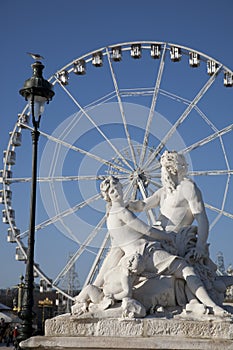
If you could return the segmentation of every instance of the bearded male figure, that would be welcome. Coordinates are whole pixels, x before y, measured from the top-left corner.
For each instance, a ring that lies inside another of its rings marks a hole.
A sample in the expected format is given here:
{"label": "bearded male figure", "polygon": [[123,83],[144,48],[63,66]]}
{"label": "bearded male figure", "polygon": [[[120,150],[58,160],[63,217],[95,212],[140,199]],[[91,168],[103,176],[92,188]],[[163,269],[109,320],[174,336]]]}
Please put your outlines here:
{"label": "bearded male figure", "polygon": [[195,218],[197,222],[197,240],[193,257],[196,260],[206,256],[206,247],[209,229],[209,225],[202,198],[201,192],[194,182],[187,178],[187,164],[183,155],[179,154],[175,151],[165,151],[161,158],[161,179],[163,187],[158,190],[151,196],[141,201],[132,201],[128,204],[128,208],[132,211],[144,211],[158,207],[160,208],[160,214],[158,218],[158,225],[168,232],[173,232],[177,233],[182,229],[189,227],[191,226]]}
{"label": "bearded male figure", "polygon": [[[219,303],[223,301],[225,289],[228,283],[218,278],[216,274],[216,265],[211,261],[209,257],[207,240],[209,232],[209,224],[204,205],[201,192],[195,183],[187,177],[187,164],[184,156],[175,151],[165,151],[161,158],[161,175],[162,187],[151,196],[143,200],[131,201],[128,205],[129,210],[134,211],[146,211],[153,208],[159,207],[160,213],[157,222],[158,227],[168,232],[172,232],[176,234],[176,251],[170,250],[171,253],[179,255],[194,266],[196,272],[201,278],[206,288],[214,300]],[[191,226],[196,219],[197,226]],[[164,246],[169,252],[169,246]]]}

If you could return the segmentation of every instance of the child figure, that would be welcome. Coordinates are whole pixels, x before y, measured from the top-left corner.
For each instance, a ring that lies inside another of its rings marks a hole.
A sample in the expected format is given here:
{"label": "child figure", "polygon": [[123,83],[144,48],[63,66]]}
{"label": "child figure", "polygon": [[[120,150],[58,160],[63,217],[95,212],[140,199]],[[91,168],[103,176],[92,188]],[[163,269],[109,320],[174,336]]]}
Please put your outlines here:
{"label": "child figure", "polygon": [[[97,304],[99,310],[104,310],[115,303],[115,301],[123,301],[122,305],[129,305],[129,301],[132,297],[133,286],[138,278],[144,270],[144,263],[142,255],[137,252],[127,257],[123,257],[117,266],[107,271],[104,276],[104,280],[103,287],[101,288],[94,285],[90,284],[83,288],[79,295],[75,296],[75,303],[72,307],[72,314],[76,315],[80,315],[85,312],[89,311],[89,307],[93,304]],[[143,310],[143,314],[146,313],[142,305],[141,307]]]}

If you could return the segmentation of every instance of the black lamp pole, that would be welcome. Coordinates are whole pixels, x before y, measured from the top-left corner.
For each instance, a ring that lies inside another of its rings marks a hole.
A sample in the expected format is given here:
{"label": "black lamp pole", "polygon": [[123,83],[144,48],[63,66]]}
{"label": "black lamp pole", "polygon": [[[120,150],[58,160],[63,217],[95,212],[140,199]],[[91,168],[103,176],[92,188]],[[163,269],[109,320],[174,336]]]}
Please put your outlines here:
{"label": "black lamp pole", "polygon": [[38,139],[40,134],[39,129],[41,116],[43,111],[44,103],[50,101],[54,95],[53,86],[48,81],[43,78],[42,73],[44,66],[41,62],[37,61],[32,65],[33,75],[30,79],[26,80],[23,87],[19,92],[31,105],[31,112],[33,129],[32,132],[32,174],[30,208],[30,218],[28,238],[27,258],[26,265],[25,283],[24,292],[22,303],[22,307],[19,313],[19,317],[23,320],[19,330],[18,342],[25,340],[32,336],[33,332],[33,321],[34,315],[33,310],[34,300],[33,302],[34,279],[34,253],[35,231],[36,201],[37,170]]}

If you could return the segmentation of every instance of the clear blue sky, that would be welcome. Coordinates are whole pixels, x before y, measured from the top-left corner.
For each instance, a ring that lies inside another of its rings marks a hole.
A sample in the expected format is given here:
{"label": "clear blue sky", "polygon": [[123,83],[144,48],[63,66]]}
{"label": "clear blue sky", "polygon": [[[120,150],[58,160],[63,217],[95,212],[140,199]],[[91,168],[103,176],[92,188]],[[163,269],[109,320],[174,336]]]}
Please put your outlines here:
{"label": "clear blue sky", "polygon": [[[232,21],[233,4],[231,0],[198,0],[194,1],[184,0],[173,1],[169,0],[120,0],[116,1],[108,0],[91,1],[71,0],[66,1],[58,0],[42,1],[26,0],[1,1],[0,8],[0,29],[2,92],[0,117],[1,123],[0,151],[6,150],[8,142],[8,134],[13,129],[17,116],[22,110],[25,104],[18,92],[27,78],[31,76],[31,59],[25,52],[34,52],[42,54],[45,58],[45,65],[44,76],[49,77],[59,69],[75,58],[93,50],[116,43],[132,41],[158,41],[174,43],[195,49],[216,59],[233,70]],[[6,242],[7,225],[0,222],[0,288],[9,287],[18,283],[19,275],[24,274],[25,264],[15,261],[15,245]],[[68,239],[64,243],[59,235],[53,240],[54,245],[44,246],[44,257],[47,266],[50,260],[58,261],[63,250],[62,244],[67,244],[65,251],[73,251],[72,242]],[[28,220],[28,196],[21,195],[17,200],[16,214],[26,227]],[[56,117],[56,95],[50,106],[47,107],[46,118],[43,122],[47,130],[52,130],[57,126]],[[214,251],[222,250],[226,256],[226,265],[233,262],[231,249],[227,247],[226,239],[219,238]],[[21,163],[17,163],[17,171],[23,176],[25,163],[30,162],[31,154],[29,145],[28,153],[24,155]],[[232,119],[232,104],[228,111],[229,123]],[[228,232],[230,245],[232,247],[232,232]],[[67,118],[70,113],[66,112],[63,119]],[[39,213],[44,209],[38,208]],[[49,115],[52,110],[54,115]]]}

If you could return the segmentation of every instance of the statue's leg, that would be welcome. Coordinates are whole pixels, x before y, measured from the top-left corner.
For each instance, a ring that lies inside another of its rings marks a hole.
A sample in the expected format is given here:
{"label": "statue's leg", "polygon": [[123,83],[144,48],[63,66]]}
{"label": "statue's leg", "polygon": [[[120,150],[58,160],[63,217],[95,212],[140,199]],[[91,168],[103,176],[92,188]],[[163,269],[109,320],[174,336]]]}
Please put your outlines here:
{"label": "statue's leg", "polygon": [[83,288],[79,294],[75,297],[75,302],[85,302],[89,300],[89,295],[90,285],[87,285],[87,286]]}
{"label": "statue's leg", "polygon": [[189,303],[195,301],[193,300],[197,300],[196,297],[191,291],[187,285],[186,283],[185,285],[185,294]]}
{"label": "statue's leg", "polygon": [[233,276],[229,276],[228,275],[224,276],[216,276],[216,280],[219,284],[219,288],[218,286],[219,289],[221,284],[221,291],[222,291],[226,292],[225,291],[226,288],[233,285]]}
{"label": "statue's leg", "polygon": [[102,287],[104,283],[104,276],[108,271],[117,266],[124,253],[120,248],[114,247],[115,248],[111,248],[105,259],[96,278],[94,282],[94,285],[98,287]]}
{"label": "statue's leg", "polygon": [[160,274],[168,275],[172,275],[178,278],[186,280],[187,285],[190,290],[202,304],[206,305],[206,306],[217,315],[222,316],[229,314],[225,310],[216,304],[208,294],[200,278],[196,274],[194,270],[183,258],[170,254],[163,250],[154,250],[148,255],[146,267],[147,272],[153,270]]}
{"label": "statue's leg", "polygon": [[93,285],[87,285],[87,286],[83,288],[81,292],[75,297],[75,302],[81,303],[85,302],[90,301],[94,303],[98,303],[102,300],[103,296],[103,293],[101,289],[100,288]]}
{"label": "statue's leg", "polygon": [[228,314],[224,309],[217,305],[216,304],[210,297],[207,292],[201,280],[195,273],[194,269],[181,259],[177,259],[173,262],[172,270],[176,265],[176,271],[174,275],[178,278],[182,278],[186,280],[187,285],[190,290],[197,298],[202,303],[211,309],[216,315],[223,316]]}
{"label": "statue's leg", "polygon": [[88,311],[88,308],[90,304],[90,302],[96,304],[100,302],[103,298],[103,293],[101,289],[93,285],[87,285],[87,286],[83,288],[79,295],[75,297],[75,303],[71,308],[71,313],[76,315],[78,316]]}
{"label": "statue's leg", "polygon": [[102,300],[104,296],[103,292],[100,288],[95,286],[96,285],[89,285],[89,289],[88,292],[90,300],[93,303],[98,303]]}

